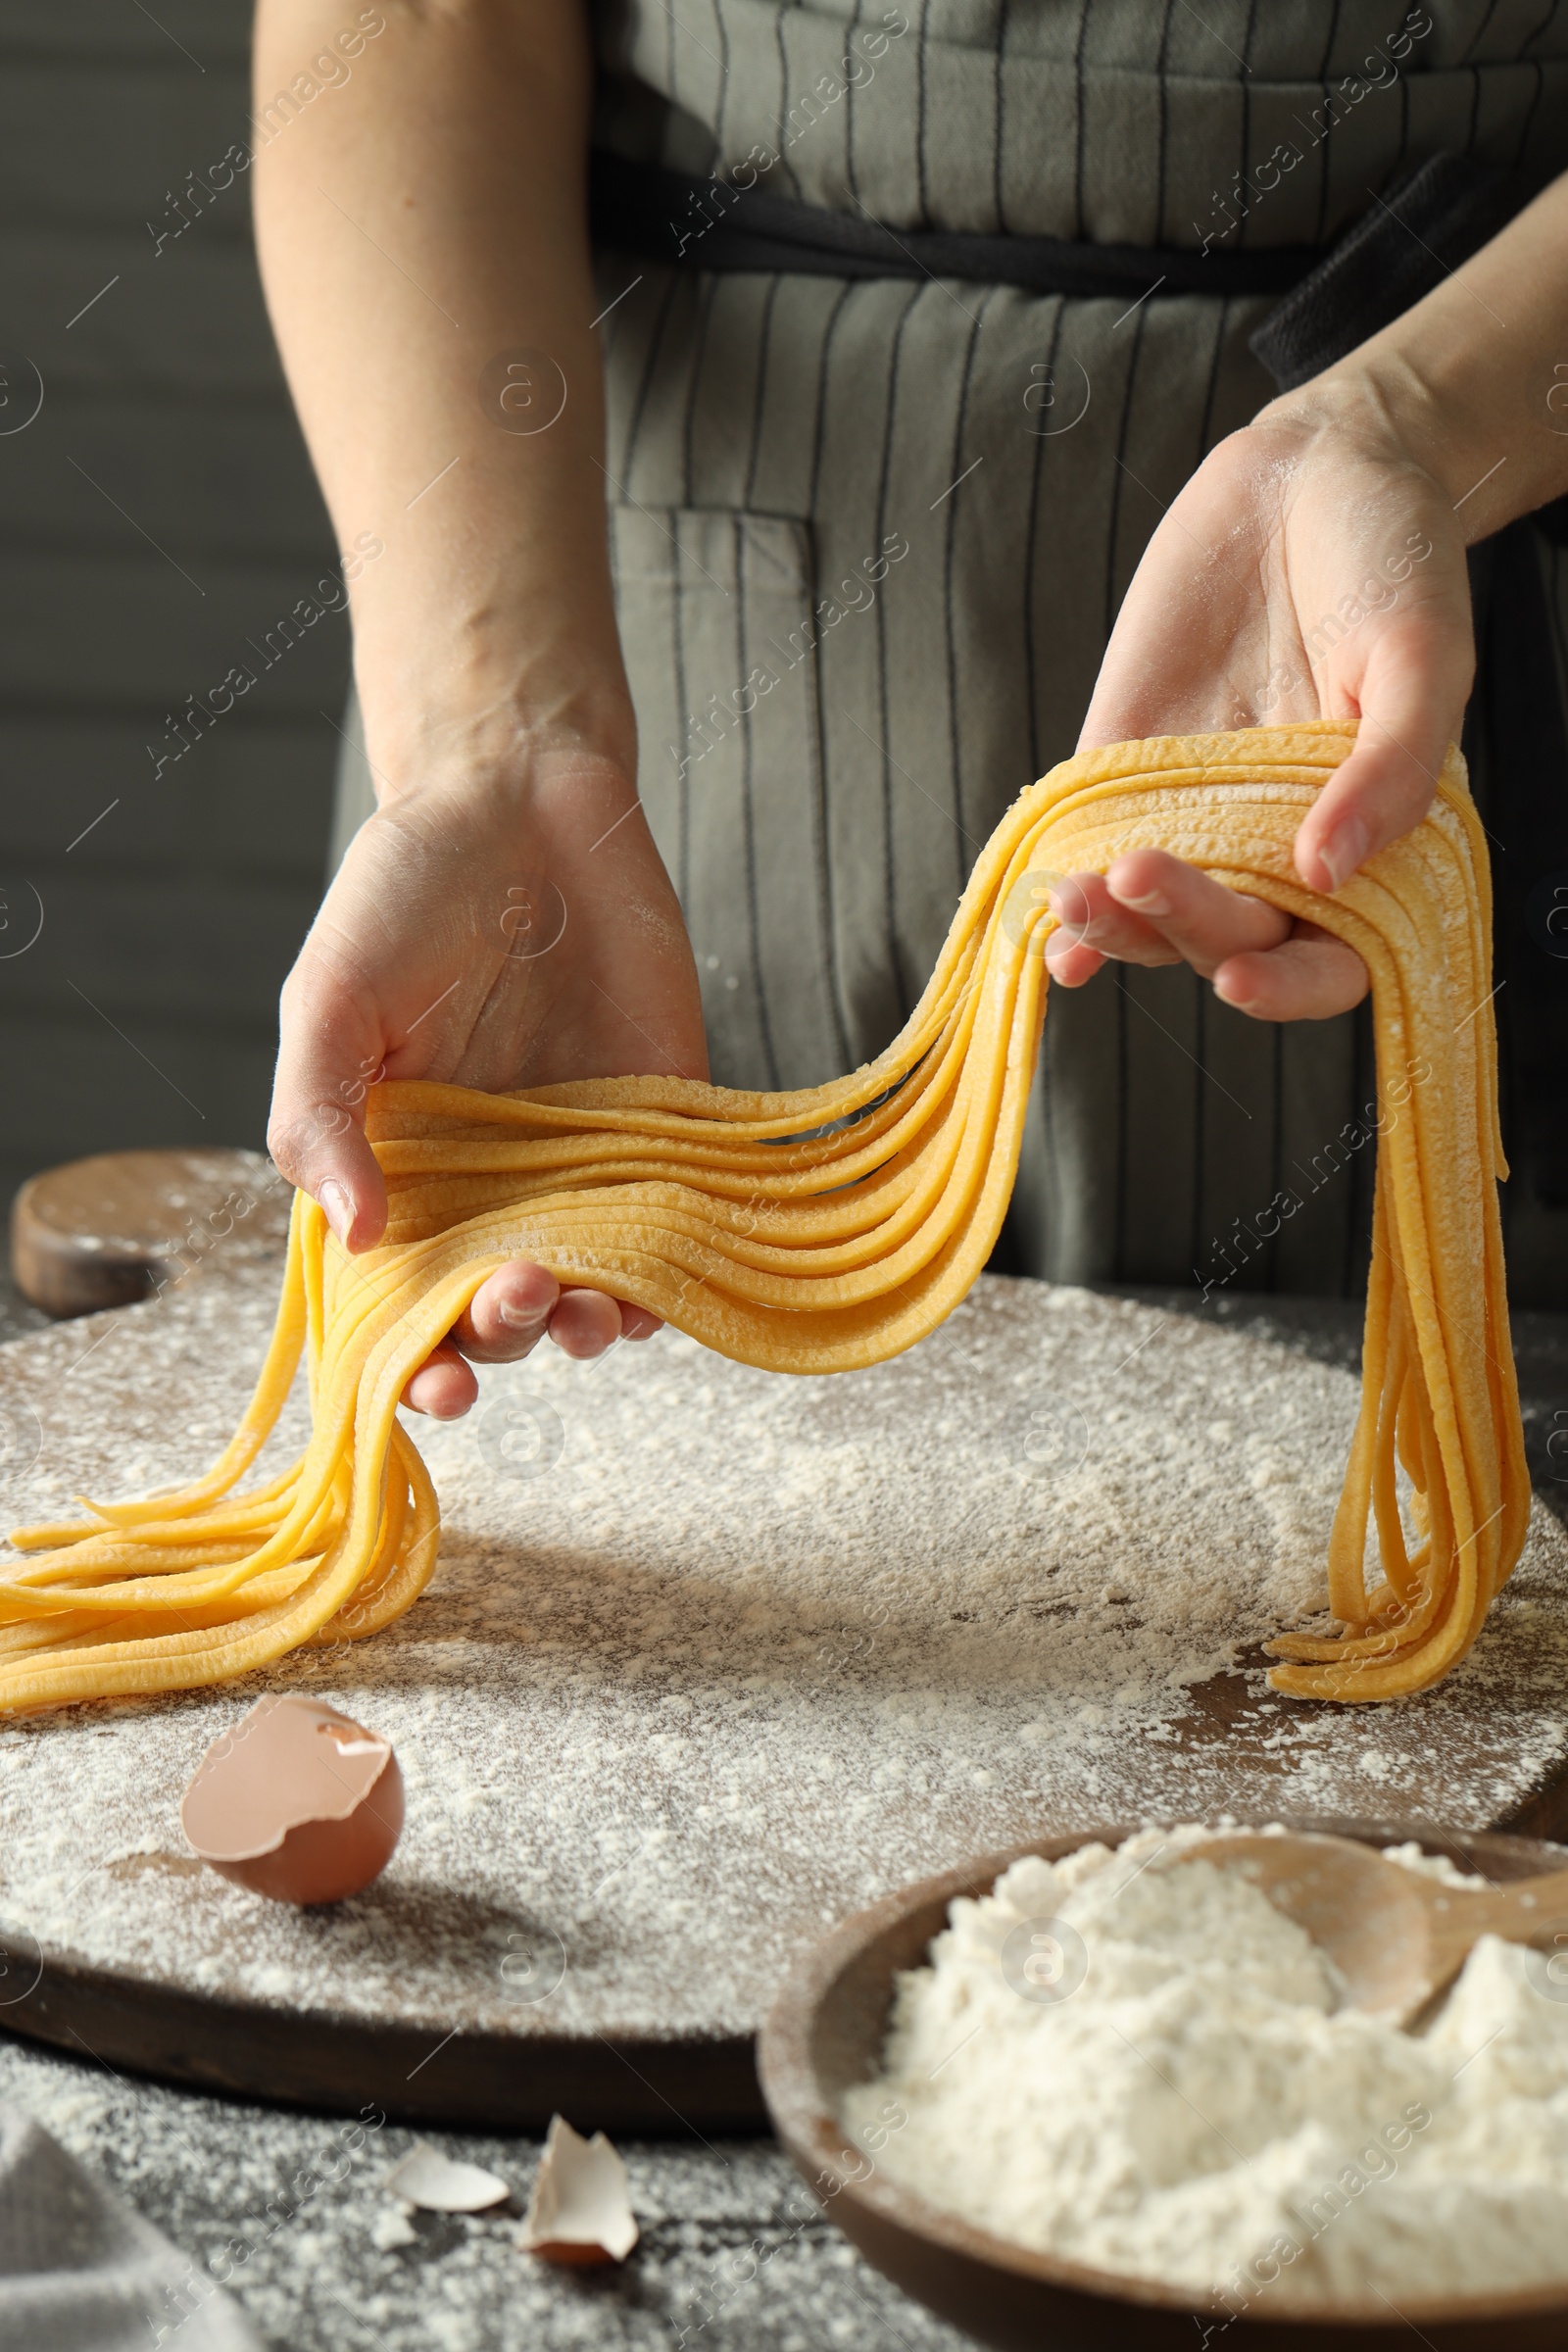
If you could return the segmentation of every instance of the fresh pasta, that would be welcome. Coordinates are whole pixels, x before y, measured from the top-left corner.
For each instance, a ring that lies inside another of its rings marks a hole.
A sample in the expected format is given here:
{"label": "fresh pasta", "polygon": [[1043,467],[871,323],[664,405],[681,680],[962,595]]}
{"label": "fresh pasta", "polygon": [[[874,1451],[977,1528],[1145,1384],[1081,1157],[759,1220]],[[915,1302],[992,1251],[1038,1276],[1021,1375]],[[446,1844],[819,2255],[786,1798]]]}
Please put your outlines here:
{"label": "fresh pasta", "polygon": [[[1510,1348],[1495,1181],[1505,1172],[1498,1129],[1487,858],[1458,753],[1450,752],[1430,815],[1329,899],[1303,889],[1291,860],[1300,817],[1353,742],[1353,728],[1323,723],[1137,742],[1077,756],[1018,798],[980,856],[924,996],[897,1041],[850,1078],[794,1094],[752,1094],[662,1076],[558,1084],[497,1096],[427,1082],[382,1082],[367,1099],[367,1130],[389,1185],[385,1240],[357,1258],[340,1250],[314,1200],[296,1196],[278,1322],[248,1411],[221,1458],[194,1485],[139,1502],[88,1504],[90,1521],[18,1531],[24,1560],[0,1586],[0,1707],[204,1685],[269,1664],[296,1646],[369,1637],[412,1605],[436,1563],[439,1509],[419,1453],[394,1415],[403,1386],[492,1271],[514,1257],[643,1305],[720,1353],[776,1372],[817,1374],[865,1367],[915,1344],[963,1298],[992,1250],[1012,1186],[1044,1012],[1052,880],[1155,846],[1343,938],[1371,968],[1381,1108],[1361,1404],[1327,1561],[1331,1622],[1277,1641],[1276,1689],[1339,1701],[1386,1699],[1432,1685],[1464,1653],[1523,1546],[1530,1498]],[[246,1494],[234,1494],[276,1420],[303,1353],[314,1424],[303,1458]],[[1382,1572],[1368,1587],[1369,1520]]]}

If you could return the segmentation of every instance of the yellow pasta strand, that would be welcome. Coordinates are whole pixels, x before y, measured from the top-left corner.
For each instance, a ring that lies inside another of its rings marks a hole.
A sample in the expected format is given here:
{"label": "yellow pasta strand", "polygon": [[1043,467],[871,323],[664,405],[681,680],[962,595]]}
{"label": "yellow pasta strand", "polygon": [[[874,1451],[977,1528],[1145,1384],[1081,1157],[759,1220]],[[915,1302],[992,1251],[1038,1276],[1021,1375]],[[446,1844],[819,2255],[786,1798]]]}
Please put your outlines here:
{"label": "yellow pasta strand", "polygon": [[[17,1531],[12,1543],[34,1557],[0,1585],[0,1707],[204,1685],[268,1664],[298,1645],[369,1636],[410,1607],[433,1570],[440,1517],[427,1472],[394,1413],[404,1384],[494,1269],[515,1257],[643,1305],[726,1356],[780,1372],[817,1374],[871,1365],[916,1343],[962,1298],[992,1250],[1012,1186],[1044,1012],[1050,880],[1153,846],[1344,938],[1370,966],[1377,1044],[1379,1137],[1361,1406],[1327,1561],[1334,1625],[1275,1642],[1274,1687],[1299,1696],[1385,1699],[1432,1685],[1465,1652],[1524,1543],[1530,1502],[1508,1330],[1495,1183],[1505,1172],[1498,1133],[1487,858],[1458,753],[1450,752],[1429,817],[1329,900],[1304,890],[1291,860],[1300,817],[1353,744],[1353,727],[1322,723],[1120,745],[1070,760],[1018,798],[979,858],[929,984],[903,1034],[877,1060],[838,1083],[792,1094],[747,1094],[672,1078],[596,1080],[488,1096],[451,1085],[385,1082],[368,1098],[367,1131],[388,1181],[390,1223],[378,1249],[350,1259],[310,1199],[296,1197],[278,1324],[247,1414],[214,1469],[178,1494],[89,1508],[89,1521]],[[273,1426],[303,1352],[308,1365],[314,1433],[301,1460],[242,1499],[229,1498]],[[1383,1576],[1366,1586],[1369,1514]]]}

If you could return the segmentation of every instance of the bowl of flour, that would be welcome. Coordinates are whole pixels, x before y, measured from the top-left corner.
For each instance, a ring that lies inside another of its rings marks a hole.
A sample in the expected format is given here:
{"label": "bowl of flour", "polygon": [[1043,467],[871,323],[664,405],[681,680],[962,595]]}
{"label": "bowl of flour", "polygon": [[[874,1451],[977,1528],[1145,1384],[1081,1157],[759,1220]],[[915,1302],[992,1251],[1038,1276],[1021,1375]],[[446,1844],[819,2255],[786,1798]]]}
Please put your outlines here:
{"label": "bowl of flour", "polygon": [[[1182,1843],[1246,1824],[1226,1821],[1044,1840],[893,1895],[838,1928],[795,1970],[763,2031],[759,2065],[776,2130],[834,2219],[881,2270],[979,2339],[1001,2346],[1290,2344],[1499,2351],[1568,2343],[1568,1921],[1544,1923],[1540,1950],[1483,1937],[1442,2004],[1410,2033],[1343,2006],[1332,1964],[1244,1875],[1181,1856]],[[1564,1866],[1564,1848],[1505,1835],[1447,1836],[1408,1825],[1291,1819],[1277,1826],[1356,1836],[1405,1866],[1458,1882],[1501,1881]]]}

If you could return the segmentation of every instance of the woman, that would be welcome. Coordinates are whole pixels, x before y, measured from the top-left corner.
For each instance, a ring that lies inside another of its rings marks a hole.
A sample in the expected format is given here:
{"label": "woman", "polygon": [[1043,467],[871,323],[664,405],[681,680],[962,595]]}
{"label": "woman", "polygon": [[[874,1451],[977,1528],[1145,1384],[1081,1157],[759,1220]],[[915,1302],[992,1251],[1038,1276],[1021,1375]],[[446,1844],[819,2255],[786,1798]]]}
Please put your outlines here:
{"label": "woman", "polygon": [[[1466,551],[1568,491],[1568,12],[1435,0],[1404,17],[1364,0],[1012,0],[835,13],[758,0],[622,0],[591,24],[578,0],[396,6],[346,80],[308,69],[336,27],[327,0],[261,0],[257,91],[318,91],[256,157],[261,262],[280,346],[341,545],[383,548],[353,582],[357,683],[373,790],[286,991],[270,1147],[355,1250],[374,1243],[384,1195],[355,1112],[377,1070],[498,1089],[596,1073],[684,1071],[761,1087],[813,1084],[880,1050],[919,993],[975,853],[1015,792],[1079,743],[1359,710],[1359,744],[1300,827],[1298,869],[1327,892],[1423,815],[1446,742],[1460,732],[1475,662]],[[1013,1262],[1055,1278],[1239,1282],[1335,1292],[1353,1283],[1370,1136],[1360,960],[1334,940],[1145,852],[1058,887],[1053,1006],[1011,1221]],[[1544,191],[1456,270],[1427,217],[1391,211],[1393,244],[1348,266],[1383,300],[1412,237],[1436,289],[1280,398],[1249,344],[1288,286],[1420,163],[1470,155]],[[494,1276],[408,1392],[423,1410],[460,1413],[477,1393],[466,1362],[522,1355],[546,1330],[577,1356],[654,1328],[646,1313],[515,1265]],[[1515,1214],[1511,1245],[1543,1302],[1562,1259],[1547,1182]],[[600,251],[591,259],[585,165],[599,150]],[[736,251],[737,189],[768,236]],[[1556,574],[1532,534],[1536,611]]]}

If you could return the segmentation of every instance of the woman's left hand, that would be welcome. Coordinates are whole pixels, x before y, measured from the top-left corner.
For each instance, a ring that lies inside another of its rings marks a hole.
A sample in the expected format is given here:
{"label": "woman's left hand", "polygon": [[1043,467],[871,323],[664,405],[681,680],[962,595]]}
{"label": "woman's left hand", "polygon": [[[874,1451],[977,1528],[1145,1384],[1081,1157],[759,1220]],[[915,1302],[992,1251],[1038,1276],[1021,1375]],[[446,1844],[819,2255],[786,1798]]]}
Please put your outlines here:
{"label": "woman's left hand", "polygon": [[[1327,894],[1426,814],[1448,743],[1457,737],[1475,667],[1464,531],[1446,493],[1404,444],[1375,389],[1348,367],[1276,402],[1215,449],[1169,509],[1146,551],[1116,621],[1079,745],[1081,750],[1153,734],[1213,731],[1313,718],[1359,718],[1357,745],[1307,813],[1296,840],[1296,867],[1307,887]],[[1045,957],[1053,980],[1078,987],[1108,957],[1148,965],[1189,961],[1228,1004],[1263,1019],[1322,1018],[1355,1004],[1369,986],[1362,959],[1324,929],[1231,890],[1164,852],[1135,850],[1099,874],[1072,875],[1051,894],[1060,923]]]}

